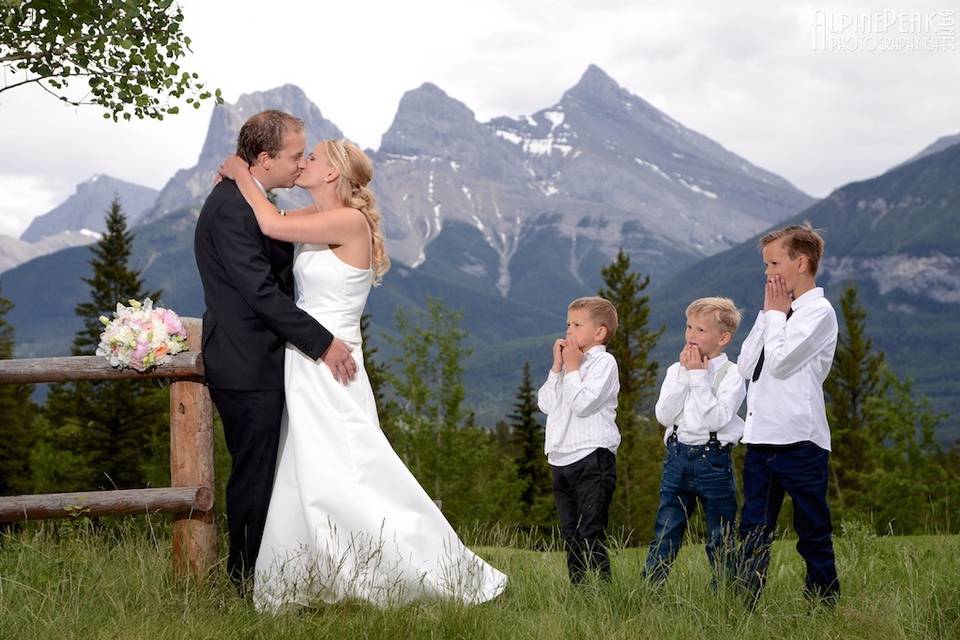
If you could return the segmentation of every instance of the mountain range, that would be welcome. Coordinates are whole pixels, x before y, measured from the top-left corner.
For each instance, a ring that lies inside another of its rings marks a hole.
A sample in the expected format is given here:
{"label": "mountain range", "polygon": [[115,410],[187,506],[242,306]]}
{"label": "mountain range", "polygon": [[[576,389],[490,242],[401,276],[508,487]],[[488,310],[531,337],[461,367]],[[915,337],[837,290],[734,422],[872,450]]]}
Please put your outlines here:
{"label": "mountain range", "polygon": [[19,239],[26,242],[35,243],[47,237],[54,236],[66,231],[80,231],[84,229],[98,233],[105,230],[105,213],[115,197],[120,201],[131,226],[135,226],[156,201],[158,193],[155,189],[135,184],[104,175],[97,175],[78,185],[75,192],[65,201],[50,211],[33,219]]}
{"label": "mountain range", "polygon": [[[423,308],[429,295],[462,312],[473,353],[465,365],[469,399],[482,422],[491,424],[508,412],[524,360],[545,368],[550,340],[563,329],[566,302],[600,287],[600,270],[621,247],[630,252],[633,268],[652,277],[654,321],[678,327],[686,302],[701,291],[731,295],[744,308],[752,304],[759,260],[755,247],[757,234],[784,221],[809,217],[828,229],[828,255],[823,272],[834,283],[853,273],[876,288],[877,303],[870,307],[878,344],[891,345],[895,322],[922,316],[926,328],[942,303],[904,288],[932,289],[925,284],[953,268],[957,250],[929,251],[916,242],[905,247],[879,241],[893,232],[888,221],[871,226],[867,219],[911,216],[910,231],[930,218],[929,233],[957,218],[950,204],[942,218],[932,200],[921,207],[926,187],[942,201],[957,202],[937,184],[918,184],[901,193],[884,181],[925,162],[942,163],[942,153],[933,153],[876,179],[843,187],[819,204],[782,178],[756,166],[630,93],[594,65],[555,104],[528,116],[479,122],[467,106],[429,82],[405,94],[378,150],[368,150],[378,171],[373,186],[385,215],[385,232],[395,267],[369,298],[373,335],[385,358],[391,353],[378,337],[392,329],[396,307]],[[196,165],[177,172],[136,221],[134,262],[151,288],[163,288],[163,303],[185,315],[202,314],[202,297],[192,254],[192,236],[198,207],[208,191],[215,168],[233,149],[238,128],[247,117],[267,107],[287,110],[305,121],[309,143],[343,135],[295,85],[239,97],[237,104],[216,106]],[[19,356],[65,354],[78,324],[72,309],[87,294],[80,278],[88,272],[89,249],[82,247],[62,250],[3,273],[3,293],[18,305],[9,317],[17,329]],[[842,243],[832,217],[851,210],[859,216]],[[922,371],[907,351],[890,353],[895,368],[911,373]],[[658,353],[665,365],[672,361],[677,331],[667,330]],[[892,270],[902,274],[900,284],[890,287],[864,275]],[[917,374],[919,389],[934,392],[935,378]],[[948,385],[933,395],[938,407],[950,402]],[[283,205],[304,201],[302,193],[280,193]],[[943,295],[954,295],[945,280]]]}
{"label": "mountain range", "polygon": [[77,231],[63,231],[54,235],[46,236],[34,242],[30,242],[4,235],[0,235],[0,273],[38,257],[52,253],[69,247],[87,245],[101,238],[99,233],[84,228]]}

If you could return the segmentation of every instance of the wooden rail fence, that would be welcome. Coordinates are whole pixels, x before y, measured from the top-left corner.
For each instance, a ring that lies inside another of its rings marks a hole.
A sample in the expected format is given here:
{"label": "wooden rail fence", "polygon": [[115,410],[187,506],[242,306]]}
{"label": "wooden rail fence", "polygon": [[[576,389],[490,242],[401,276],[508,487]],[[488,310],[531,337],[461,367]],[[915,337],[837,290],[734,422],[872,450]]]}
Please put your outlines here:
{"label": "wooden rail fence", "polygon": [[205,577],[217,562],[217,539],[213,515],[214,493],[213,411],[209,393],[203,382],[203,364],[200,349],[202,321],[196,318],[183,318],[188,334],[188,351],[174,356],[171,363],[156,368],[146,373],[112,368],[104,357],[88,356],[0,360],[0,384],[60,382],[82,380],[108,380],[154,378],[170,379],[170,442],[171,488],[162,488],[0,497],[0,521],[27,521],[78,516],[130,515],[160,512],[173,514],[173,560],[175,573]]}

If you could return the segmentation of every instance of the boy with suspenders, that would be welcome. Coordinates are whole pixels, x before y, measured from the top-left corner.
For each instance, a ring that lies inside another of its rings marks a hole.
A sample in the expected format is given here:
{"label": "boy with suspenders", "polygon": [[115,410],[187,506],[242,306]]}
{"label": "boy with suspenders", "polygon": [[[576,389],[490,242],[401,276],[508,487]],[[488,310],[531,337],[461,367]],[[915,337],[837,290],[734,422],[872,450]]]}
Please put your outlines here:
{"label": "boy with suspenders", "polygon": [[714,572],[714,586],[718,580],[734,579],[736,566],[734,525],[737,509],[736,489],[730,451],[743,434],[744,422],[737,414],[745,396],[745,382],[724,353],[740,323],[741,315],[729,298],[710,297],[696,300],[687,307],[686,339],[679,361],[669,367],[656,406],[656,418],[666,427],[665,440],[667,452],[662,475],[654,538],[650,545],[644,573],[645,577],[658,586],[665,583],[672,563],[681,547],[688,520],[698,500],[702,505],[707,523],[706,553]]}

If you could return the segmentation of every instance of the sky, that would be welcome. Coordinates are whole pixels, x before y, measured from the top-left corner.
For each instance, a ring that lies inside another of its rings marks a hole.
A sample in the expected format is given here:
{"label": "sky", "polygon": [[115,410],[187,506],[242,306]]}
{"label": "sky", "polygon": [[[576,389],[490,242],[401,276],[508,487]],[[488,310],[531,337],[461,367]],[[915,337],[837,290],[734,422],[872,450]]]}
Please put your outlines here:
{"label": "sky", "polygon": [[[960,133],[960,0],[917,0],[890,7],[864,0],[844,2],[741,2],[606,0],[367,1],[359,3],[180,0],[193,50],[181,63],[234,103],[240,94],[295,83],[346,136],[366,147],[377,149],[404,92],[431,81],[472,109],[478,120],[532,113],[555,104],[592,62],[623,86],[680,122],[819,198],[845,183],[878,175],[944,135]],[[212,102],[158,122],[115,123],[103,119],[99,107],[65,107],[37,88],[25,87],[0,93],[0,234],[19,236],[33,218],[65,200],[79,183],[99,173],[160,189],[177,170],[196,163],[210,118]]]}

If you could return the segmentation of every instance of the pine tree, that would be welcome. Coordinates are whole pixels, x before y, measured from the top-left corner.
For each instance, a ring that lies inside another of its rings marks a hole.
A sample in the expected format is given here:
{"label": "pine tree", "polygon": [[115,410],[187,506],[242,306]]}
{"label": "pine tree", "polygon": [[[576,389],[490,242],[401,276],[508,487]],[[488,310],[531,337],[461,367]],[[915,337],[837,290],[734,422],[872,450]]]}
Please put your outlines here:
{"label": "pine tree", "polygon": [[[22,384],[0,385],[0,496],[29,493],[32,488],[30,469],[30,454],[34,433],[33,429],[37,408],[31,399],[34,385]],[[5,318],[13,307],[12,302],[0,293],[0,360],[14,358],[14,327]]]}
{"label": "pine tree", "polygon": [[[121,381],[82,381],[52,385],[45,411],[51,430],[50,455],[61,467],[48,474],[49,481],[60,485],[60,489],[125,488],[142,486],[150,481],[163,482],[167,470],[165,439],[168,428],[167,390],[152,380],[125,380]],[[130,268],[129,261],[133,246],[133,235],[127,229],[126,216],[115,198],[106,216],[106,232],[92,249],[92,277],[83,279],[90,286],[90,300],[77,305],[75,312],[83,321],[83,327],[75,336],[72,350],[74,355],[93,355],[102,327],[97,319],[102,315],[110,316],[117,303],[148,297],[158,301],[159,292],[146,293],[139,272]]]}
{"label": "pine tree", "polygon": [[650,283],[649,276],[641,278],[640,274],[630,272],[630,257],[621,249],[612,263],[602,268],[601,273],[605,286],[600,289],[597,295],[610,301],[617,308],[619,325],[615,335],[607,346],[607,350],[616,358],[619,368],[621,389],[618,398],[618,415],[630,416],[647,411],[652,407],[659,364],[651,358],[651,353],[664,329],[652,331],[648,328],[650,309],[648,296],[642,294]]}
{"label": "pine tree", "polygon": [[883,368],[883,394],[868,397],[864,403],[863,414],[870,436],[866,441],[867,451],[864,455],[867,467],[860,472],[862,481],[858,493],[848,492],[847,503],[863,516],[871,516],[878,531],[905,534],[929,533],[933,529],[956,524],[958,515],[956,478],[950,476],[949,461],[934,438],[936,427],[944,416],[933,411],[929,399],[923,396],[915,397],[910,379],[900,380],[889,369]]}
{"label": "pine tree", "polygon": [[616,421],[621,434],[621,443],[617,453],[618,484],[611,511],[611,531],[618,529],[628,536],[646,536],[656,510],[659,475],[658,470],[663,451],[659,426],[647,417],[655,396],[658,364],[650,355],[664,329],[652,330],[648,327],[650,310],[649,297],[643,294],[651,279],[630,271],[630,257],[621,249],[612,263],[601,270],[604,285],[597,293],[611,302],[617,310],[619,326],[606,349],[617,359],[620,384]]}
{"label": "pine tree", "polygon": [[869,398],[883,396],[889,383],[884,373],[886,367],[884,354],[873,350],[872,341],[866,334],[866,311],[859,305],[856,287],[851,284],[846,287],[840,301],[844,328],[839,338],[832,369],[824,385],[828,418],[831,428],[833,459],[831,463],[831,492],[842,509],[846,492],[860,492],[860,475],[868,471],[871,462],[867,457],[877,436],[866,421],[865,410]]}
{"label": "pine tree", "polygon": [[548,526],[552,524],[554,503],[552,498],[550,469],[544,455],[544,428],[539,419],[536,393],[531,381],[529,362],[525,362],[520,386],[517,392],[513,413],[509,415],[511,422],[511,438],[518,478],[521,486],[521,526]]}

